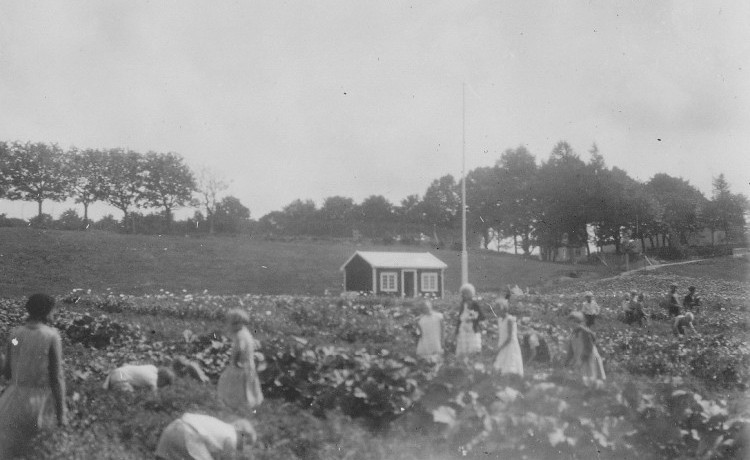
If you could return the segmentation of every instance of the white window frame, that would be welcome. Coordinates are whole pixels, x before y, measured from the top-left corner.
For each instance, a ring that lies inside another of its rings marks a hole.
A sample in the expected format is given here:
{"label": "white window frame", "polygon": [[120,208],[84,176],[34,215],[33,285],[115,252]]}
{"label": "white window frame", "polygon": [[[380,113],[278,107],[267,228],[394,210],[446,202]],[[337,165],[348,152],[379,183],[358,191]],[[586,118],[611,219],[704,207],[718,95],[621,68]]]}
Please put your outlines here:
{"label": "white window frame", "polygon": [[[384,271],[380,273],[379,279],[380,283],[380,290],[383,292],[398,292],[398,272],[392,271]],[[392,289],[390,286],[391,283],[387,283],[386,280],[392,280]]]}
{"label": "white window frame", "polygon": [[[420,280],[420,287],[422,292],[439,292],[438,281],[438,273],[432,272],[425,272],[421,273]],[[430,283],[428,283],[427,280],[431,278],[433,281]]]}

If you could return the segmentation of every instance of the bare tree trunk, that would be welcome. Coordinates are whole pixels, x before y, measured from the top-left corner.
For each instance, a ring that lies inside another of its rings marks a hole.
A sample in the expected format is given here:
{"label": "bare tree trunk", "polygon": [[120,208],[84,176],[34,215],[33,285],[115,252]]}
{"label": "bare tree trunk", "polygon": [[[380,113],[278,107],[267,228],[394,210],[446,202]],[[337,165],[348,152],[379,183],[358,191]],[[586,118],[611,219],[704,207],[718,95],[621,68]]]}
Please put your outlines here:
{"label": "bare tree trunk", "polygon": [[38,217],[40,217],[41,219],[42,213],[42,200],[37,200],[38,206]]}
{"label": "bare tree trunk", "polygon": [[514,241],[514,254],[518,255],[518,249],[517,236],[517,232],[514,231],[514,237],[513,235]]}
{"label": "bare tree trunk", "polygon": [[83,226],[84,230],[87,230],[89,225],[88,216],[88,211],[89,203],[85,201],[83,203],[84,207]]}

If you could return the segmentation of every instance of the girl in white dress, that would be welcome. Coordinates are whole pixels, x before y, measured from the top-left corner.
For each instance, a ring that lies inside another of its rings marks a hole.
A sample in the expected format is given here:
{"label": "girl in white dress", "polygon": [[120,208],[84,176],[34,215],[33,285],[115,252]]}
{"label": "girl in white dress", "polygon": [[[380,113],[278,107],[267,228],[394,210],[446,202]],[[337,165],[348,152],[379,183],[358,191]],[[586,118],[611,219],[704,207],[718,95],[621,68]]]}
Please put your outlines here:
{"label": "girl in white dress", "polygon": [[516,318],[508,314],[509,306],[508,298],[499,298],[494,302],[498,311],[498,337],[499,350],[496,358],[494,362],[494,369],[504,374],[514,374],[523,375],[523,363],[520,345],[518,339]]}
{"label": "girl in white dress", "polygon": [[234,309],[228,312],[227,317],[232,337],[232,348],[230,362],[221,374],[218,384],[218,392],[220,400],[230,408],[242,410],[250,410],[262,403],[263,397],[254,359],[255,345],[255,340],[247,327],[249,323],[249,315],[244,310]]}
{"label": "girl in white dress", "polygon": [[420,335],[417,347],[417,355],[426,359],[436,360],[441,358],[443,354],[443,329],[444,319],[443,314],[433,310],[432,302],[426,299],[421,302],[424,314],[420,316],[417,323]]}

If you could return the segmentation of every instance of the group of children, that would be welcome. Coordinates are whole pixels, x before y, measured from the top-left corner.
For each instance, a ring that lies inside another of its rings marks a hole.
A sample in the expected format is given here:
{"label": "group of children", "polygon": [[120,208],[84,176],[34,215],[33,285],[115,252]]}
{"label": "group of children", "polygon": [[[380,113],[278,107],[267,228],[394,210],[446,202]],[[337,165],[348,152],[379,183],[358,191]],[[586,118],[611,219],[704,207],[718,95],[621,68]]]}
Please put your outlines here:
{"label": "group of children", "polygon": [[[10,383],[0,396],[0,459],[12,458],[27,446],[29,440],[53,419],[62,427],[67,423],[61,337],[56,329],[47,324],[55,303],[54,298],[45,294],[33,294],[26,303],[27,322],[11,331],[5,355],[0,354],[0,374]],[[257,440],[251,422],[236,415],[229,423],[207,415],[186,413],[163,429],[155,455],[164,460],[189,459],[211,459],[213,455],[233,456]],[[246,414],[264,400],[256,370],[254,355],[258,344],[248,329],[249,319],[247,312],[236,309],[228,312],[227,317],[232,343],[230,363],[220,376],[217,388],[218,397],[227,407]],[[511,294],[509,289],[505,296],[499,297],[490,306],[498,325],[498,352],[492,367],[499,373],[523,375],[524,362],[538,361],[550,362],[550,351],[543,336],[530,328],[519,340],[517,318],[509,314]],[[596,346],[596,335],[592,330],[601,311],[590,290],[578,309],[568,316],[572,323],[565,363],[580,372],[585,379],[602,380],[606,378],[601,357]],[[460,288],[461,298],[456,326],[456,356],[468,360],[482,351],[482,325],[486,317],[476,298],[475,289],[470,283]],[[102,386],[106,390],[129,392],[140,386],[155,392],[174,381],[175,377],[171,369],[148,364],[138,365],[129,364],[110,371]],[[444,315],[433,310],[431,301],[426,299],[421,302],[424,312],[417,321],[419,336],[416,353],[425,359],[440,360],[444,353]],[[688,331],[695,331],[693,320],[700,303],[692,285],[682,303],[683,315],[676,292],[678,286],[672,285],[665,306],[674,317],[673,330],[676,335],[683,335]],[[642,294],[630,293],[623,305],[626,321],[643,325],[646,320]]]}
{"label": "group of children", "polygon": [[[678,286],[673,283],[665,300],[661,302],[661,305],[672,318],[672,331],[675,336],[683,336],[688,332],[696,333],[694,325],[695,314],[699,313],[701,305],[701,301],[696,292],[695,286],[690,286],[686,295],[680,300],[679,296],[677,292]],[[644,294],[635,291],[625,294],[622,305],[622,312],[624,316],[624,322],[627,324],[637,324],[642,327],[648,323],[648,315],[646,314],[645,307]]]}
{"label": "group of children", "polygon": [[[549,348],[543,336],[530,328],[519,340],[517,320],[515,316],[509,314],[511,294],[510,289],[505,295],[494,300],[489,309],[495,314],[498,326],[498,352],[493,364],[494,369],[501,374],[510,374],[523,375],[524,362],[538,361],[550,362]],[[569,318],[574,324],[568,344],[568,352],[566,364],[578,369],[585,378],[605,380],[605,375],[602,361],[595,344],[595,335],[590,329],[599,313],[599,307],[593,299],[593,293],[587,292],[580,310],[571,314]],[[456,356],[467,360],[481,352],[482,344],[481,326],[486,317],[475,297],[475,288],[470,284],[465,284],[460,288],[461,300],[456,328]],[[417,321],[419,336],[416,353],[427,360],[440,361],[444,353],[444,315],[434,310],[430,300],[426,299],[421,301],[423,313]]]}
{"label": "group of children", "polygon": [[[59,426],[66,426],[67,420],[61,338],[59,332],[47,323],[55,304],[54,298],[45,294],[35,294],[29,297],[25,305],[28,315],[26,323],[13,329],[10,334],[4,357],[0,353],[0,373],[9,384],[0,396],[0,459],[10,459],[23,453],[29,446],[30,440],[42,429],[55,423]],[[230,363],[220,376],[217,390],[219,398],[227,407],[238,413],[228,422],[203,414],[185,413],[168,425],[161,434],[156,451],[156,458],[167,460],[233,458],[247,446],[256,441],[256,433],[251,423],[241,416],[261,403],[263,398],[253,356],[258,345],[248,329],[249,315],[243,310],[231,310],[227,315],[232,344]],[[148,364],[140,365],[129,364],[110,371],[103,384],[103,390],[131,392],[136,388],[147,388],[154,392],[174,381],[175,376],[171,369]]]}

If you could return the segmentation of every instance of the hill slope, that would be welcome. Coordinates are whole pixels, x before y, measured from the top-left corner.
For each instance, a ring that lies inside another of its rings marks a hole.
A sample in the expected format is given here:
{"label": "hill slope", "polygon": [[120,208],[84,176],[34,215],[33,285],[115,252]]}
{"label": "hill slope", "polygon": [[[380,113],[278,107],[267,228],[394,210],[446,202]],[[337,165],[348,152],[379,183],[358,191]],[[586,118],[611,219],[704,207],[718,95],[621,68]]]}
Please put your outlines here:
{"label": "hill slope", "polygon": [[[78,288],[100,291],[110,288],[116,293],[141,294],[157,292],[162,289],[174,292],[184,289],[190,292],[208,291],[225,294],[253,293],[274,294],[322,294],[326,289],[339,290],[343,279],[339,268],[355,250],[414,251],[429,251],[448,264],[446,289],[456,291],[460,283],[460,254],[455,251],[409,246],[378,246],[326,241],[277,242],[243,237],[214,237],[192,238],[168,236],[123,235],[105,232],[73,232],[19,228],[0,228],[0,292],[3,296],[26,295],[36,290],[59,294]],[[574,269],[595,275],[599,267],[561,265],[536,261],[489,251],[477,250],[470,253],[470,280],[482,291],[496,291],[506,284],[533,286],[566,274]]]}

